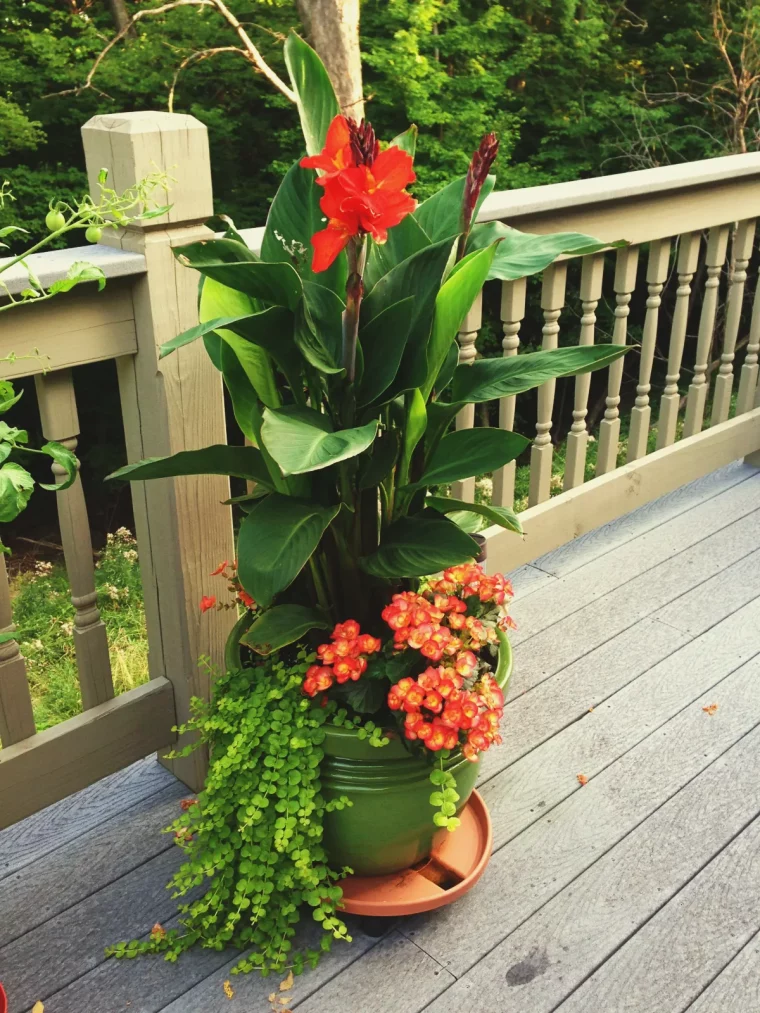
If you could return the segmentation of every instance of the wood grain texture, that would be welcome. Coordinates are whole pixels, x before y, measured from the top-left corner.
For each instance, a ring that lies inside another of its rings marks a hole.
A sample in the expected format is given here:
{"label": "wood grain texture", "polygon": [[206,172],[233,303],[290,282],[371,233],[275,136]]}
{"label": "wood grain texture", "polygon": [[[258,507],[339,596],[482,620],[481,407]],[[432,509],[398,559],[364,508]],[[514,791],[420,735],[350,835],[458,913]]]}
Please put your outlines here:
{"label": "wood grain texture", "polygon": [[[554,774],[558,782],[564,776],[568,795],[554,808],[537,784],[534,794],[534,812],[525,812],[526,829],[520,832],[515,820],[510,822],[517,836],[496,851],[479,884],[453,908],[408,920],[401,930],[459,978],[510,933],[621,840],[760,722],[760,659],[755,657],[658,728],[653,717],[650,734],[604,769],[589,772],[589,783],[581,788],[575,777],[582,770],[575,756]],[[503,781],[501,811],[506,814],[510,799],[509,792],[520,788],[516,780]],[[720,705],[720,722],[705,713],[701,707],[717,701]],[[581,721],[591,736],[596,712]],[[648,720],[647,701],[639,701],[642,723]],[[604,738],[604,726],[596,731],[599,746]],[[547,747],[547,763],[553,762]]]}
{"label": "wood grain texture", "polygon": [[9,379],[39,374],[46,370],[56,370],[134,353],[137,347],[130,279],[115,279],[109,283],[107,293],[99,293],[92,284],[79,287],[55,304],[55,312],[51,311],[48,304],[23,306],[4,314],[0,329],[0,356],[14,352],[19,358],[14,362],[1,362],[0,376]]}
{"label": "wood grain texture", "polygon": [[[732,747],[624,839],[510,935],[430,1007],[430,1013],[458,1013],[478,1002],[484,1009],[498,1009],[500,1013],[548,1013],[591,974],[755,818],[760,808],[754,760],[760,747],[760,731],[756,728]],[[617,1010],[620,997],[615,994],[608,1008]]]}
{"label": "wood grain texture", "polygon": [[688,1008],[688,1013],[738,1013],[760,1009],[760,932],[755,935]]}
{"label": "wood grain texture", "polygon": [[177,781],[152,757],[136,762],[59,801],[16,824],[0,832],[0,880],[77,838],[82,837],[125,809],[138,804]]}
{"label": "wood grain texture", "polygon": [[486,529],[490,565],[497,569],[514,567],[531,561],[580,535],[713,470],[757,451],[760,440],[760,406],[747,413],[614,470],[526,510],[519,516],[526,536],[516,545],[512,534],[493,527]]}
{"label": "wood grain texture", "polygon": [[174,740],[174,704],[171,684],[166,679],[157,679],[91,709],[56,726],[0,751],[0,828],[11,824],[156,750],[166,747]]}
{"label": "wood grain texture", "polygon": [[39,999],[43,1001],[104,961],[104,947],[109,944],[147,934],[156,922],[164,922],[176,913],[176,903],[165,888],[167,881],[181,862],[182,854],[178,848],[172,848],[97,893],[49,920],[39,927],[0,949],[0,963],[4,985],[10,1000],[10,1013],[21,1013]]}
{"label": "wood grain texture", "polygon": [[0,924],[0,948],[95,893],[172,846],[172,837],[161,832],[180,813],[179,802],[187,788],[177,781],[134,806],[128,807],[88,834],[58,848],[50,854],[0,881],[0,910],[4,913]]}
{"label": "wood grain texture", "polygon": [[585,1013],[590,1009],[614,1008],[621,1013],[659,1013],[664,1009],[682,1009],[695,999],[736,953],[757,932],[760,919],[760,820],[758,817],[644,927],[558,1008],[563,1013]]}

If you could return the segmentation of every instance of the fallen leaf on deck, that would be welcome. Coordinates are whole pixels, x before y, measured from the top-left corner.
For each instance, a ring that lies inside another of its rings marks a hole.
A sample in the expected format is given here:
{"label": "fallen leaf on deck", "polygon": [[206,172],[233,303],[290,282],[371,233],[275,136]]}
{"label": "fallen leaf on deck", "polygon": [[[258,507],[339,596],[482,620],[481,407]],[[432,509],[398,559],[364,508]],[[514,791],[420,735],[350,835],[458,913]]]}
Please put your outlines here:
{"label": "fallen leaf on deck", "polygon": [[294,980],[294,976],[292,971],[290,971],[284,980],[281,982],[279,987],[280,991],[287,991],[293,988]]}
{"label": "fallen leaf on deck", "polygon": [[582,787],[588,783],[588,779],[586,775],[582,774],[577,774],[577,780]]}
{"label": "fallen leaf on deck", "polygon": [[702,708],[704,712],[711,716],[714,715],[718,708],[718,704],[715,703],[705,706]]}
{"label": "fallen leaf on deck", "polygon": [[32,1009],[32,1013],[44,1013],[44,1006],[41,1001],[37,1001],[34,1005]]}
{"label": "fallen leaf on deck", "polygon": [[223,989],[225,994],[228,999],[232,999],[234,995],[234,992],[232,988],[229,980],[226,980],[223,984]]}

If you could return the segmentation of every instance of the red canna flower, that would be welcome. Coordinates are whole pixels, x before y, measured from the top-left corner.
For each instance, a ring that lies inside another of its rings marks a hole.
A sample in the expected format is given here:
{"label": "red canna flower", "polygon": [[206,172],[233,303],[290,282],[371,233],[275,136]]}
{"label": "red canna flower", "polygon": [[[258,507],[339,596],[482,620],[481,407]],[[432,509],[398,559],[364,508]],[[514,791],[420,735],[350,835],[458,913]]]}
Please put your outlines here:
{"label": "red canna flower", "polygon": [[214,608],[216,604],[217,600],[215,596],[203,596],[200,602],[200,610],[202,614],[209,610]]}
{"label": "red canna flower", "polygon": [[312,270],[317,272],[326,270],[354,236],[370,234],[378,244],[387,240],[387,230],[395,226],[416,207],[416,201],[404,189],[416,179],[409,154],[394,146],[380,152],[371,127],[367,124],[351,124],[342,117],[336,117],[328,132],[325,148],[319,155],[302,160],[301,165],[322,169],[326,174],[317,180],[325,191],[319,206],[328,219],[328,226],[311,237],[314,250]]}
{"label": "red canna flower", "polygon": [[324,185],[329,178],[345,168],[354,167],[355,163],[348,121],[341,115],[337,115],[332,121],[325,138],[325,146],[319,155],[304,157],[300,162],[301,167],[321,170],[326,174],[316,180],[320,185]]}

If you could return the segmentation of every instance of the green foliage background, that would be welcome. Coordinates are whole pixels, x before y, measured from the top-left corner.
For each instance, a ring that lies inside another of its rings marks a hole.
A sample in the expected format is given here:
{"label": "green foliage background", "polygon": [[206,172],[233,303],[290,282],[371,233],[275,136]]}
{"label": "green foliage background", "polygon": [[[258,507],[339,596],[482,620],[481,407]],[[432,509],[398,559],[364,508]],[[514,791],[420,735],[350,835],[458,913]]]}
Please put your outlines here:
{"label": "green foliage background", "polygon": [[[678,89],[696,99],[726,73],[710,34],[710,0],[564,0],[362,0],[362,26],[367,112],[380,136],[390,137],[415,121],[420,127],[417,195],[423,197],[466,167],[470,155],[484,131],[496,129],[502,138],[497,187],[520,187],[721,154],[730,148],[724,123],[713,109],[681,97],[649,105],[641,90],[654,97]],[[3,215],[39,230],[50,194],[66,195],[85,186],[79,127],[95,113],[166,107],[169,88],[180,61],[198,49],[235,44],[235,36],[216,14],[205,8],[182,8],[139,22],[137,36],[111,50],[89,91],[61,98],[49,95],[81,84],[93,60],[116,31],[105,0],[4,0],[0,17],[3,42],[0,57],[0,172],[11,180],[18,202]],[[243,226],[262,224],[279,177],[301,148],[295,109],[237,54],[227,53],[194,63],[180,75],[174,109],[195,115],[210,128],[216,204]],[[231,6],[271,64],[282,74],[281,41],[291,26],[302,31],[293,0],[237,0]],[[753,0],[723,0],[729,22],[737,25]],[[155,0],[126,0],[130,13],[159,5]]]}

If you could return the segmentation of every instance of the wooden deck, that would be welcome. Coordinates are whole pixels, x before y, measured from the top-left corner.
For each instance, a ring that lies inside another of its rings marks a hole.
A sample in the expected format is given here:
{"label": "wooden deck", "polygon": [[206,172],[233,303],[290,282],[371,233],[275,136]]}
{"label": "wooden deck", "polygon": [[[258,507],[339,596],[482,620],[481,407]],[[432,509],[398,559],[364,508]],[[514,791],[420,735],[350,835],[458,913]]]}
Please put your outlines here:
{"label": "wooden deck", "polygon": [[[550,1013],[758,1013],[760,1001],[760,471],[736,463],[551,553],[515,574],[515,674],[507,708],[505,744],[484,759],[481,786],[494,823],[495,853],[480,884],[461,902],[432,915],[397,922],[380,940],[356,931],[353,946],[337,946],[317,970],[297,979],[290,1005],[302,1013],[387,1013]],[[41,998],[47,1013],[266,1013],[272,982],[252,976],[231,978],[235,996],[228,1000],[223,989],[234,954],[199,951],[172,965],[151,957],[132,962],[104,961],[104,944],[146,933],[155,922],[170,923],[175,906],[163,887],[181,856],[158,831],[171,819],[187,789],[149,758],[0,833],[0,977],[9,993],[11,1013],[23,1013]]]}

